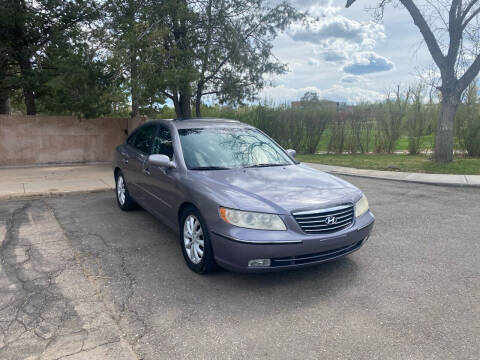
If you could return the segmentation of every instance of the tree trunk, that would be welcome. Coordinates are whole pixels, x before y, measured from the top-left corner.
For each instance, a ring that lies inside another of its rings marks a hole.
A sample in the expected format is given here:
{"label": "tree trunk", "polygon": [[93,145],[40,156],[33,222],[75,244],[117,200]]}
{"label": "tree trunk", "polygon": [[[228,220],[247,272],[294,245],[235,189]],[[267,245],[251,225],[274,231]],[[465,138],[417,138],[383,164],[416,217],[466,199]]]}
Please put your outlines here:
{"label": "tree trunk", "polygon": [[434,158],[436,162],[442,163],[451,162],[453,159],[453,130],[455,117],[459,102],[460,95],[452,94],[442,94],[441,110],[437,126],[437,130],[435,144]]}
{"label": "tree trunk", "polygon": [[27,115],[36,115],[36,111],[35,96],[33,88],[31,82],[32,70],[32,66],[29,59],[23,54],[18,54],[18,60],[22,77],[25,82],[23,88],[24,100],[25,102]]}
{"label": "tree trunk", "polygon": [[0,92],[0,114],[4,114],[8,115],[11,113],[10,104],[9,100],[8,93],[4,92]]}
{"label": "tree trunk", "polygon": [[138,83],[138,67],[136,55],[136,51],[132,45],[130,59],[130,76],[131,88],[132,106],[131,117],[134,118],[139,115],[139,106]]}
{"label": "tree trunk", "polygon": [[36,115],[36,111],[35,96],[33,90],[27,85],[23,90],[25,100],[26,110],[27,115]]}
{"label": "tree trunk", "polygon": [[172,98],[177,119],[181,118],[181,113],[180,106],[177,94],[175,92]]}
{"label": "tree trunk", "polygon": [[195,113],[196,117],[201,117],[201,101],[203,88],[204,87],[199,84],[197,87],[197,89],[195,101]]}
{"label": "tree trunk", "polygon": [[180,94],[179,104],[180,106],[182,116],[180,117],[185,119],[187,118],[191,118],[192,117],[191,106],[191,96],[183,94]]}
{"label": "tree trunk", "polygon": [[192,117],[191,104],[191,96],[180,93],[180,95],[178,96],[174,95],[173,101],[177,118],[180,119],[187,119]]}

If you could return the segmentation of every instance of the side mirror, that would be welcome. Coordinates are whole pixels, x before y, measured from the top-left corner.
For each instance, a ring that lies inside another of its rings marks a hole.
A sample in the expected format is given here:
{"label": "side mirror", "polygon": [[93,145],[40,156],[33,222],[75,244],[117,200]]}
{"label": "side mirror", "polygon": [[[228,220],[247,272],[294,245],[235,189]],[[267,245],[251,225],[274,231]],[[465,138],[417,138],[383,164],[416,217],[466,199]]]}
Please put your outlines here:
{"label": "side mirror", "polygon": [[293,158],[295,158],[296,154],[296,151],[292,149],[287,149],[286,151],[288,154],[289,155]]}
{"label": "side mirror", "polygon": [[156,166],[170,168],[176,168],[176,166],[174,162],[170,160],[168,156],[161,154],[160,154],[149,155],[148,160],[149,164]]}

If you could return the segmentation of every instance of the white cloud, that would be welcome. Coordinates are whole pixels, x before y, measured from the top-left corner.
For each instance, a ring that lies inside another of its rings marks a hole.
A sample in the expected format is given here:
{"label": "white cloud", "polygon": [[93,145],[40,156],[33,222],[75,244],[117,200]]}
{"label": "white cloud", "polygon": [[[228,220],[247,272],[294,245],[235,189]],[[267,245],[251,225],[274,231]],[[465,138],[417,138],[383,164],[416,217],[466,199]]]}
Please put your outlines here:
{"label": "white cloud", "polygon": [[361,87],[348,87],[338,84],[336,84],[331,87],[325,90],[318,92],[321,98],[327,99],[335,101],[351,103],[370,102],[374,102],[383,99],[384,95],[381,93],[373,90],[369,90]]}
{"label": "white cloud", "polygon": [[302,95],[309,91],[316,92],[320,98],[339,102],[356,103],[364,101],[369,101],[373,102],[384,98],[383,94],[373,90],[370,90],[355,86],[350,87],[339,84],[335,84],[327,89],[321,89],[314,86],[299,88],[290,88],[284,85],[266,88],[262,93],[262,98],[268,101],[272,101],[278,104],[287,102],[288,103],[294,100],[300,99]]}
{"label": "white cloud", "polygon": [[[416,82],[417,68],[427,68],[433,63],[426,49],[417,50],[421,35],[413,23],[409,14],[403,7],[389,7],[385,14],[384,26],[371,21],[371,13],[366,12],[365,8],[374,6],[378,0],[364,0],[348,9],[344,8],[345,0],[292,0],[292,4],[319,20],[314,26],[306,27],[299,24],[276,39],[274,43],[273,52],[278,59],[288,65],[289,73],[271,79],[276,86],[263,90],[260,96],[281,103],[299,99],[307,91],[317,91],[320,97],[352,103],[367,100],[382,99],[384,90],[395,83]],[[269,0],[275,2],[282,0]]]}
{"label": "white cloud", "polygon": [[318,60],[312,57],[309,57],[307,62],[309,66],[310,65],[315,67],[319,67],[321,64],[322,63]]}
{"label": "white cloud", "polygon": [[289,34],[293,40],[307,42],[320,45],[325,43],[325,41],[333,39],[340,39],[357,44],[370,49],[374,47],[378,41],[384,40],[386,38],[384,26],[380,24],[371,21],[367,22],[361,22],[350,19],[342,15],[337,14],[338,8],[326,7],[328,8],[322,8],[323,12],[321,16],[317,19],[312,19],[307,26],[302,23],[298,23],[291,27]]}
{"label": "white cloud", "polygon": [[[385,57],[377,54],[373,51],[378,41],[383,41],[386,36],[384,26],[370,21],[364,22],[353,20],[339,14],[340,8],[332,7],[330,2],[327,6],[314,6],[309,9],[319,18],[310,20],[308,27],[302,23],[297,23],[289,30],[288,35],[295,41],[312,45],[314,53],[318,55],[320,60],[344,65],[341,69],[347,73],[359,75],[385,71],[394,69],[394,63]],[[319,65],[310,59],[309,64]]]}
{"label": "white cloud", "polygon": [[362,76],[353,75],[347,74],[348,75],[344,75],[341,79],[341,82],[345,84],[357,84],[361,83],[363,84],[367,83],[367,79],[366,79]]}
{"label": "white cloud", "polygon": [[345,51],[336,49],[327,49],[329,50],[322,51],[320,54],[323,60],[330,62],[341,62],[343,63],[348,57],[347,53]]}
{"label": "white cloud", "polygon": [[392,70],[394,67],[394,63],[390,60],[371,51],[367,52],[363,52],[355,53],[351,59],[347,62],[343,68],[343,71],[350,74],[359,75]]}

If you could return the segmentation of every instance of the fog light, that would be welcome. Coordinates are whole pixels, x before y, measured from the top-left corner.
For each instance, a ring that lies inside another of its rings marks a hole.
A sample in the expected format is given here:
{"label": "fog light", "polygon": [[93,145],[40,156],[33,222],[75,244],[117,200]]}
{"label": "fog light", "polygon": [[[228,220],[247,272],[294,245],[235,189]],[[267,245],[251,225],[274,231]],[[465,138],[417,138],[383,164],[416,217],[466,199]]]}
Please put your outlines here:
{"label": "fog light", "polygon": [[268,267],[272,264],[271,263],[270,259],[253,259],[255,260],[250,260],[248,263],[248,267]]}

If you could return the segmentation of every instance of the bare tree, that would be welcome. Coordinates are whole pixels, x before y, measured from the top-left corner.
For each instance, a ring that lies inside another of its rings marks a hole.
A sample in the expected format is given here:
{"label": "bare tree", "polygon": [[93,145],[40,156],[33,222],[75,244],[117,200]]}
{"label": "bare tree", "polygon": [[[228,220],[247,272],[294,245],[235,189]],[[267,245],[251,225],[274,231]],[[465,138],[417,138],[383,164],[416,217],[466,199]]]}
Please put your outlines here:
{"label": "bare tree", "polygon": [[411,99],[412,99],[410,108],[407,114],[406,125],[408,133],[408,150],[411,155],[415,155],[419,153],[422,147],[428,125],[428,116],[424,102],[425,93],[425,89],[423,85],[419,84],[411,90]]}
{"label": "bare tree", "polygon": [[[476,77],[480,70],[480,25],[478,17],[480,10],[480,0],[465,1],[461,0],[424,0],[421,7],[417,6],[418,1],[408,0],[398,0],[409,12],[415,24],[419,29],[431,55],[440,72],[442,82],[439,88],[442,96],[441,110],[437,127],[434,158],[438,162],[449,162],[453,160],[453,146],[454,120],[462,94]],[[398,1],[390,0],[380,0],[376,13],[381,16],[386,5]],[[347,0],[346,6],[350,7],[356,0]]]}
{"label": "bare tree", "polygon": [[387,116],[378,118],[378,124],[384,140],[384,150],[388,153],[393,153],[395,149],[395,145],[400,137],[402,124],[404,118],[406,114],[411,90],[409,87],[404,93],[398,84],[394,90],[387,90],[385,103],[386,113]]}

